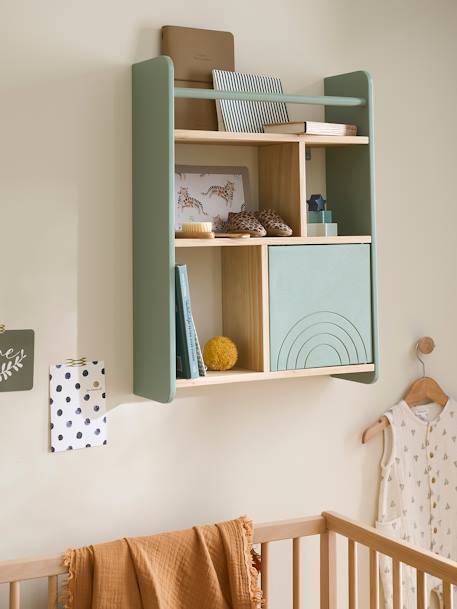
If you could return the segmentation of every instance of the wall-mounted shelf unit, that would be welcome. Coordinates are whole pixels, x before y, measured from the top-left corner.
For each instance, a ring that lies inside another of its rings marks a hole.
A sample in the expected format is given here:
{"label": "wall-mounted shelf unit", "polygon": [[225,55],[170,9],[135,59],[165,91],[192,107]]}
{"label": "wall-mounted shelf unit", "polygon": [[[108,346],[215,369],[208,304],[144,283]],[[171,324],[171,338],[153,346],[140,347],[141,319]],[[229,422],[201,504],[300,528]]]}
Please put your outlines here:
{"label": "wall-mounted shelf unit", "polygon": [[[177,388],[190,388],[215,384],[327,375],[368,383],[375,381],[379,363],[378,350],[376,292],[376,252],[372,92],[371,78],[363,71],[326,78],[324,82],[325,96],[315,97],[218,92],[210,90],[174,88],[173,64],[170,58],[162,56],[133,65],[133,137],[134,393],[159,402],[172,401]],[[293,237],[206,240],[174,238],[174,174],[176,146],[249,146],[256,150],[259,208],[276,208],[293,230]],[[185,263],[200,255],[199,265],[216,252],[220,271],[219,297],[223,332],[236,342],[239,352],[238,368],[225,372],[213,372],[196,380],[176,379],[175,350],[174,266],[176,254]],[[242,99],[325,105],[326,121],[357,124],[358,137],[336,137],[214,132],[174,130],[174,101],[176,97]],[[305,152],[308,147],[325,148],[327,197],[338,220],[340,237],[307,237]]]}

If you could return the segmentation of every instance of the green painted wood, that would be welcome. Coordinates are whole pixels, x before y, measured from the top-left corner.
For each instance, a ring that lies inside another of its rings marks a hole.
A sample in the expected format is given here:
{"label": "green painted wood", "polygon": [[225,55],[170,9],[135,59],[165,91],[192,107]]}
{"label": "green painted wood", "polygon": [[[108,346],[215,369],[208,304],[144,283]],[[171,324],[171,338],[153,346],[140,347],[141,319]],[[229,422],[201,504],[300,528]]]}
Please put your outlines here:
{"label": "green painted wood", "polygon": [[372,351],[370,261],[370,246],[366,244],[344,244],[334,245],[269,246],[270,339],[271,371],[372,363]]}
{"label": "green painted wood", "polygon": [[278,102],[298,104],[306,104],[330,106],[362,106],[366,105],[366,99],[362,97],[322,96],[308,96],[281,94],[228,91],[216,91],[211,89],[181,88],[178,87],[174,89],[174,98],[185,98],[215,100],[220,99],[248,101],[271,102]]}
{"label": "green painted wood", "polygon": [[375,382],[379,372],[379,344],[377,294],[376,220],[374,134],[373,111],[373,90],[371,77],[367,72],[359,71],[331,77],[324,79],[324,91],[326,95],[351,96],[363,97],[367,102],[366,106],[352,107],[325,107],[325,121],[343,123],[355,123],[358,127],[358,135],[370,136],[369,146],[361,146],[345,147],[338,150],[326,148],[326,181],[328,206],[333,212],[334,222],[338,223],[340,235],[372,234],[371,257],[372,323],[372,337],[375,372],[339,376],[350,380],[368,383]]}
{"label": "green painted wood", "polygon": [[163,56],[136,64],[132,67],[132,107],[133,123],[132,127],[133,181],[133,340],[134,394],[160,402],[169,402],[174,398],[176,384],[174,278],[174,202],[173,198],[174,160],[173,65],[169,57]]}

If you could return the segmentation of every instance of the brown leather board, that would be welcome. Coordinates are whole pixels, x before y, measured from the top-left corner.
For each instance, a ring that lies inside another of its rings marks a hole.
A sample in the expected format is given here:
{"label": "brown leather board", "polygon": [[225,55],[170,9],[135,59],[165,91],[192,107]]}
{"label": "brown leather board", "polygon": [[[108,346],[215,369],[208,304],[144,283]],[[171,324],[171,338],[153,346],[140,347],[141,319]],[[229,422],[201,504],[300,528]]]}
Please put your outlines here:
{"label": "brown leather board", "polygon": [[[234,41],[233,34],[229,32],[173,26],[163,26],[161,32],[161,54],[170,56],[174,63],[175,87],[206,88],[212,89],[212,69],[218,69],[234,71],[235,67],[234,58]],[[215,101],[209,100],[175,99],[175,127],[182,129],[218,130]]]}

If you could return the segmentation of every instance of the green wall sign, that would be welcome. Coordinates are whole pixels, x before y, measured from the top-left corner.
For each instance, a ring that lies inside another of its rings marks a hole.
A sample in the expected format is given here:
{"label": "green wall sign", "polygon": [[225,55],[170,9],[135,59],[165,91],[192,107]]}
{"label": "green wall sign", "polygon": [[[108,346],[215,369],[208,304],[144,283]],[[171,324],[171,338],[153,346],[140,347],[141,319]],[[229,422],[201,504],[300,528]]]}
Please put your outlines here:
{"label": "green wall sign", "polygon": [[19,391],[30,390],[33,386],[34,354],[34,330],[10,330],[0,333],[0,392]]}

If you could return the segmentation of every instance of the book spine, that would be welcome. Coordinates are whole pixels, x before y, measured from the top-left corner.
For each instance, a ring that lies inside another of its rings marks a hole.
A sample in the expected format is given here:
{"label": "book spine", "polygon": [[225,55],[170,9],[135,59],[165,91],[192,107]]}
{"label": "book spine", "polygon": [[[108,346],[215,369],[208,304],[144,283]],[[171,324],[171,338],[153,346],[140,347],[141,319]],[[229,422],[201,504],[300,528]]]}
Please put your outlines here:
{"label": "book spine", "polygon": [[193,326],[193,330],[195,338],[197,354],[197,358],[199,371],[199,375],[202,376],[206,376],[206,371],[207,369],[205,364],[204,363],[203,357],[200,344],[196,330],[195,323],[193,319],[192,318]]}
{"label": "book spine", "polygon": [[187,270],[186,265],[176,265],[176,306],[177,328],[177,371],[180,364],[183,378],[199,378],[199,372],[195,334],[193,328],[193,324]]}

